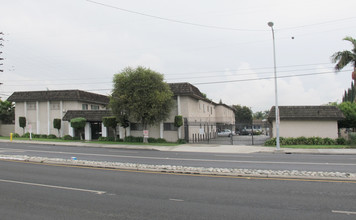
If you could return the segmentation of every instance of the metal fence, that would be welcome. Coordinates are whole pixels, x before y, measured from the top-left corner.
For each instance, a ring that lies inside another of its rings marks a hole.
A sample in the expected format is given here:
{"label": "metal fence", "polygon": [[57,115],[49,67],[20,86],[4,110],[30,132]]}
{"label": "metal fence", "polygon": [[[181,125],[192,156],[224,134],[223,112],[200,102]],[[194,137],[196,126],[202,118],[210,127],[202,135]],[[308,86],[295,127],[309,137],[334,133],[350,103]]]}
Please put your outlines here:
{"label": "metal fence", "polygon": [[206,123],[189,123],[185,120],[185,134],[190,134],[185,136],[187,141],[190,143],[205,144],[237,145],[263,145],[265,141],[269,139],[269,130],[267,126],[263,127],[259,124],[242,124]]}

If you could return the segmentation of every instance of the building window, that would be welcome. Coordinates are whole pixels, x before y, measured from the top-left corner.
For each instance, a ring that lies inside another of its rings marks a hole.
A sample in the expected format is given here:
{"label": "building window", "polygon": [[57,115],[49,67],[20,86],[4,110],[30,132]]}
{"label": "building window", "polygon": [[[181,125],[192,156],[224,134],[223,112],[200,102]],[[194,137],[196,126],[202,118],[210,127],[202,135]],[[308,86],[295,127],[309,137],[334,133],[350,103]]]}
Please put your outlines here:
{"label": "building window", "polygon": [[91,110],[99,110],[99,105],[91,105]]}
{"label": "building window", "polygon": [[82,104],[82,110],[88,110],[88,104]]}
{"label": "building window", "polygon": [[51,102],[50,105],[50,109],[53,110],[60,110],[60,103],[58,102]]}
{"label": "building window", "polygon": [[27,110],[36,110],[36,102],[28,102],[27,105]]}
{"label": "building window", "polygon": [[142,131],[143,129],[143,127],[141,123],[131,123],[130,125],[130,129],[133,131]]}
{"label": "building window", "polygon": [[174,123],[164,123],[164,131],[177,131],[178,129],[175,125],[174,127]]}

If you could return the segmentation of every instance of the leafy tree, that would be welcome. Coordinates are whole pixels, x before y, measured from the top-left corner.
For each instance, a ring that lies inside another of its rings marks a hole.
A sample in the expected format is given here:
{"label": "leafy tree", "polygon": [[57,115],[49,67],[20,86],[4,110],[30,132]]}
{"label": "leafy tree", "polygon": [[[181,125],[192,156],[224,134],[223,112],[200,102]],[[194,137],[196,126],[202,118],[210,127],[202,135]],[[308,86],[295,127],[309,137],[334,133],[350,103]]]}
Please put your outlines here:
{"label": "leafy tree", "polygon": [[340,104],[339,103],[338,108],[341,110],[345,117],[346,118],[338,122],[339,129],[340,128],[356,128],[356,103],[346,102],[344,102]]}
{"label": "leafy tree", "polygon": [[122,128],[123,126],[124,130],[125,134],[124,134],[126,138],[126,128],[130,126],[130,123],[128,119],[128,115],[126,114],[120,114],[118,117],[118,121],[120,124]]}
{"label": "leafy tree", "polygon": [[114,132],[114,138],[116,142],[117,138],[117,124],[118,124],[117,120],[115,116],[111,116],[113,117],[103,117],[103,123],[105,127],[108,127],[113,128]]}
{"label": "leafy tree", "polygon": [[269,114],[269,110],[264,110],[266,111],[258,111],[254,113],[253,114],[253,119],[265,119],[267,118]]}
{"label": "leafy tree", "polygon": [[[149,69],[143,67],[131,68],[129,67],[124,69],[121,73],[114,75],[114,85],[113,92],[110,99],[110,106],[114,114],[119,118],[120,115],[124,114],[128,116],[130,121],[138,122],[142,124],[144,129],[147,130],[147,125],[153,125],[162,121],[168,117],[173,104],[172,93],[168,84],[163,81],[163,75]],[[147,142],[147,138],[144,138],[144,142]]]}
{"label": "leafy tree", "polygon": [[[346,37],[342,40],[346,40],[352,43],[353,45],[353,49],[350,51],[346,50],[344,51],[340,51],[333,54],[332,57],[331,56],[333,62],[336,63],[335,70],[338,71],[339,71],[349,64],[352,64],[354,68],[354,74],[356,74],[356,39],[353,38],[348,36],[349,37]],[[356,76],[353,75],[353,78],[355,81],[356,77]]]}
{"label": "leafy tree", "polygon": [[19,125],[22,129],[23,127],[23,134],[25,134],[26,120],[26,118],[24,117],[19,117]]}
{"label": "leafy tree", "polygon": [[343,102],[353,102],[355,101],[356,93],[356,89],[353,81],[351,84],[351,87],[346,91],[345,89],[344,95],[342,99]]}
{"label": "leafy tree", "polygon": [[252,122],[252,110],[248,107],[246,106],[236,105],[231,106],[233,107],[235,115],[235,121],[236,123],[251,124]]}
{"label": "leafy tree", "polygon": [[82,141],[83,137],[83,130],[85,126],[86,122],[86,119],[81,117],[76,117],[78,118],[74,118],[70,120],[71,126],[72,127],[77,131],[75,132],[79,132],[79,136]]}
{"label": "leafy tree", "polygon": [[12,124],[14,122],[15,118],[14,106],[12,102],[6,101],[1,101],[0,99],[0,120],[5,124]]}
{"label": "leafy tree", "polygon": [[61,122],[61,119],[56,118],[54,119],[53,120],[53,127],[58,130],[58,137],[60,137]]}

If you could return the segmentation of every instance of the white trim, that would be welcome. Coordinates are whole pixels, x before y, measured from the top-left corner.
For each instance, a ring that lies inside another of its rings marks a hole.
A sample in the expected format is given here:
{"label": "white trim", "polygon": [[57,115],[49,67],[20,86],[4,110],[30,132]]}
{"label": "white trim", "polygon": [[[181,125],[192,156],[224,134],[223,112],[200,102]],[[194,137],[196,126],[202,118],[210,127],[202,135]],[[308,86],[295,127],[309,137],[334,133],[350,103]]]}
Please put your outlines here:
{"label": "white trim", "polygon": [[91,134],[91,126],[90,122],[86,122],[85,129],[85,140],[91,140],[92,139]]}
{"label": "white trim", "polygon": [[178,115],[181,115],[181,107],[180,96],[177,96],[177,111]]}
{"label": "white trim", "polygon": [[47,130],[47,135],[50,135],[50,123],[51,125],[50,120],[50,101],[47,101],[47,127],[48,125]]}
{"label": "white trim", "polygon": [[104,126],[104,123],[101,123],[102,129],[102,137],[107,137],[107,127]]}
{"label": "white trim", "polygon": [[160,124],[160,138],[164,138],[164,125],[162,121]]}
{"label": "white trim", "polygon": [[36,130],[37,134],[40,134],[40,127],[39,112],[39,103],[40,102],[36,101]]}
{"label": "white trim", "polygon": [[60,101],[60,112],[61,126],[60,133],[60,137],[63,137],[63,119],[62,121],[63,117],[63,101]]}

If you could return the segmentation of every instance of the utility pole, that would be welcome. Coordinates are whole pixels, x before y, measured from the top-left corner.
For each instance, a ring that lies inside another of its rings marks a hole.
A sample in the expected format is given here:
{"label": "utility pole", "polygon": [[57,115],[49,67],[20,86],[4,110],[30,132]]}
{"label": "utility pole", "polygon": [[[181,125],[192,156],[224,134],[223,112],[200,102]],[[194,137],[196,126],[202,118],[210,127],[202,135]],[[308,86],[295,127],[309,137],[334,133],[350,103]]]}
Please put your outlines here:
{"label": "utility pole", "polygon": [[[5,71],[1,68],[1,66],[4,64],[2,63],[4,59],[2,56],[2,52],[0,49],[0,73],[1,72]],[[4,40],[1,35],[4,35],[3,32],[0,32],[0,47],[3,47],[4,46],[3,43]]]}

